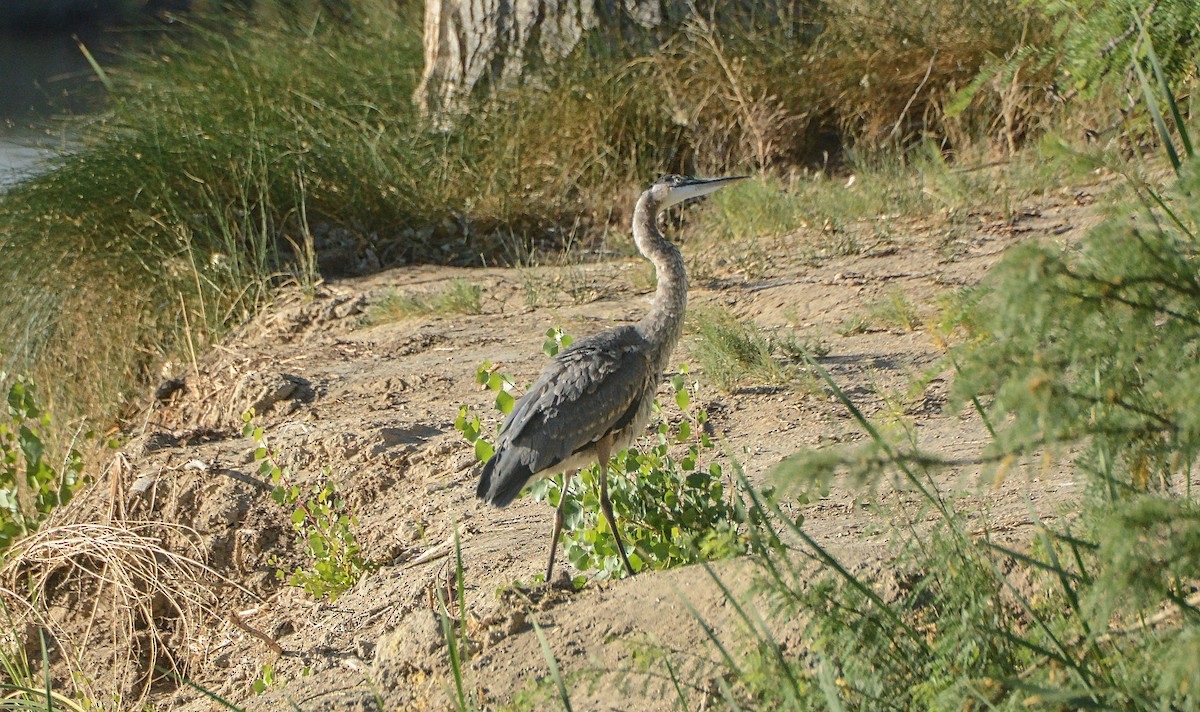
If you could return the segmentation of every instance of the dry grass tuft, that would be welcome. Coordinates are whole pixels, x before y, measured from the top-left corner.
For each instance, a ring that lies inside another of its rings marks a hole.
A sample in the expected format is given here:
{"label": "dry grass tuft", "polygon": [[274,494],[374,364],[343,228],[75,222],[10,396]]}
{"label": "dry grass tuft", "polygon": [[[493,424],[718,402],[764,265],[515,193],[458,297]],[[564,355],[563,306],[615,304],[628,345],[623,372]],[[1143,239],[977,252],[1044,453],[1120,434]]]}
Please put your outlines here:
{"label": "dry grass tuft", "polygon": [[[121,696],[139,706],[164,668],[185,676],[187,663],[186,653],[197,636],[200,621],[213,615],[219,602],[215,587],[222,583],[235,586],[204,563],[197,533],[189,528],[161,522],[127,521],[71,523],[47,527],[16,542],[5,556],[0,571],[0,599],[10,613],[13,631],[42,631],[53,645],[51,661],[64,663],[79,686],[110,673],[119,686]],[[81,630],[69,630],[61,624],[63,608],[75,609],[67,619],[87,622]],[[164,543],[168,539],[187,542],[187,551],[173,551]]]}

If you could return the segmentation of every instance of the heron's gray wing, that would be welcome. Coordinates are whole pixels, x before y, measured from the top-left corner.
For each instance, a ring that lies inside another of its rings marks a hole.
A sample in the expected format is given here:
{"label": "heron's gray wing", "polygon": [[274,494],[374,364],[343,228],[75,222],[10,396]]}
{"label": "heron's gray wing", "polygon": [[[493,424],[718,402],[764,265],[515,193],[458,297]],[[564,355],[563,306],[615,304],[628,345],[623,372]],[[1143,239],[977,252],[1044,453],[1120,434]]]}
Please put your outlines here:
{"label": "heron's gray wing", "polygon": [[532,464],[536,472],[550,467],[609,433],[627,414],[645,387],[650,375],[650,364],[644,341],[631,326],[603,332],[564,351],[545,367],[539,378],[517,405],[501,430],[501,444],[518,443],[535,448],[541,453]]}
{"label": "heron's gray wing", "polygon": [[631,420],[652,377],[646,342],[633,327],[621,327],[578,342],[551,361],[531,388],[518,402],[502,426],[493,458],[486,464],[479,488],[479,496],[501,505],[510,501],[533,474],[549,469],[611,432],[622,427]]}

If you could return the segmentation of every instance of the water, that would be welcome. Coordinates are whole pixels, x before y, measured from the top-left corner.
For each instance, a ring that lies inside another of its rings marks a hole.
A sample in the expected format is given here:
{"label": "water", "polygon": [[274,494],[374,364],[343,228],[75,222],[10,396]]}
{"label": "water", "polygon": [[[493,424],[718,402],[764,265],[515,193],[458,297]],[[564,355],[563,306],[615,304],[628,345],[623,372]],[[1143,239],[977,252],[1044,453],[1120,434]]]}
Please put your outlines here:
{"label": "water", "polygon": [[[102,96],[92,70],[69,31],[26,34],[0,34],[0,189],[40,169],[46,160],[68,144],[62,119],[87,114],[98,109]],[[103,36],[94,34],[84,36],[84,41],[95,54],[104,44]]]}

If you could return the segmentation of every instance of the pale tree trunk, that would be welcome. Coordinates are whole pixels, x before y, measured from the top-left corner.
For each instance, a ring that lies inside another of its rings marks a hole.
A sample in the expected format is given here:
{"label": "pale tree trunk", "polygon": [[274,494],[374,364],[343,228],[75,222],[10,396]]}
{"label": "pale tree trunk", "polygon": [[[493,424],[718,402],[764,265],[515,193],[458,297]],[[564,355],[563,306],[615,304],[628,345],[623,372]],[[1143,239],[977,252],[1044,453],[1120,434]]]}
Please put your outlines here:
{"label": "pale tree trunk", "polygon": [[543,65],[569,54],[587,32],[601,27],[614,38],[646,36],[685,6],[686,0],[425,0],[424,39],[424,72],[414,98],[427,117],[443,120],[460,110],[466,98],[481,85],[502,86],[518,80],[529,68]]}

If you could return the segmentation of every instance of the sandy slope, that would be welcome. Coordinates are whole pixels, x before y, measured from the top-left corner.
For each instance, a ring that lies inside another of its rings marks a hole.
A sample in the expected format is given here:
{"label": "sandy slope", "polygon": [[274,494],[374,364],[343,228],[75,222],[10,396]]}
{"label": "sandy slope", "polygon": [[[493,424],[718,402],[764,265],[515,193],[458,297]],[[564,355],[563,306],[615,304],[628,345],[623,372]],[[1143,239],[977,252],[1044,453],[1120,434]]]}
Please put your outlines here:
{"label": "sandy slope", "polygon": [[[716,656],[680,596],[738,649],[730,612],[704,569],[693,567],[569,590],[496,593],[516,579],[528,579],[543,568],[552,512],[547,504],[522,500],[505,510],[485,509],[474,500],[475,472],[470,450],[452,427],[459,403],[489,414],[490,395],[474,384],[475,367],[486,358],[526,382],[540,370],[543,333],[558,324],[577,336],[638,318],[648,304],[642,263],[632,260],[555,269],[515,270],[414,267],[323,285],[315,295],[291,294],[178,374],[184,386],[153,406],[123,452],[128,465],[80,500],[79,511],[108,511],[115,496],[125,517],[179,522],[196,529],[214,568],[250,591],[223,588],[219,603],[182,656],[197,683],[255,710],[286,709],[289,699],[305,710],[440,709],[450,704],[445,648],[435,611],[436,591],[454,586],[448,557],[412,563],[445,543],[456,524],[462,535],[469,625],[475,644],[466,681],[491,705],[514,702],[540,708],[551,704],[547,665],[529,621],[539,621],[570,684],[576,709],[670,709],[676,702],[662,662],[644,651],[664,647],[686,679],[694,708],[715,689],[708,661]],[[905,393],[912,376],[935,365],[942,353],[928,331],[884,330],[840,337],[836,328],[894,289],[904,292],[930,317],[937,296],[978,280],[1006,247],[1023,239],[1073,239],[1093,221],[1089,193],[1064,193],[1026,204],[1011,220],[988,214],[959,216],[952,227],[892,220],[884,241],[870,223],[847,226],[860,248],[857,255],[814,259],[830,234],[800,232],[766,245],[682,246],[696,276],[692,304],[717,304],[769,328],[784,328],[827,345],[826,367],[868,414],[881,413],[881,393]],[[300,562],[284,510],[271,500],[240,433],[242,412],[252,405],[262,414],[259,419],[299,485],[316,481],[328,466],[358,518],[365,552],[384,565],[331,605],[276,583],[268,557]],[[765,482],[773,465],[793,451],[862,437],[843,410],[825,394],[762,387],[721,394],[699,372],[699,401],[754,481]],[[850,491],[836,487],[831,495],[800,510],[813,537],[852,563],[881,566],[887,561],[887,527]],[[902,403],[927,450],[966,460],[984,445],[984,430],[970,414],[947,410],[948,373]],[[388,292],[432,292],[456,277],[484,287],[484,314],[420,317],[366,327],[361,312]],[[1049,513],[1073,485],[1060,474],[1035,470],[1009,479],[1003,488],[967,500],[988,506],[992,526],[1018,540],[1029,523],[1029,505]],[[211,708],[195,691],[158,688],[158,702],[166,707]],[[743,590],[753,577],[749,562],[730,561],[716,569]],[[278,641],[283,657],[224,615],[230,609],[243,611],[243,623]],[[272,665],[278,684],[258,698],[249,689],[264,665]],[[964,468],[945,477],[956,486],[970,486],[978,469]],[[757,256],[752,278],[739,269],[738,250]],[[543,306],[527,307],[529,290],[539,293]],[[688,362],[687,339],[673,362]],[[114,651],[95,650],[96,664]]]}

